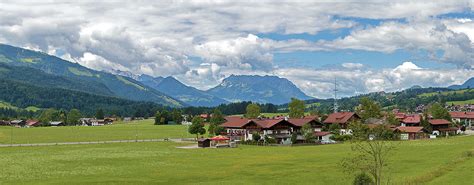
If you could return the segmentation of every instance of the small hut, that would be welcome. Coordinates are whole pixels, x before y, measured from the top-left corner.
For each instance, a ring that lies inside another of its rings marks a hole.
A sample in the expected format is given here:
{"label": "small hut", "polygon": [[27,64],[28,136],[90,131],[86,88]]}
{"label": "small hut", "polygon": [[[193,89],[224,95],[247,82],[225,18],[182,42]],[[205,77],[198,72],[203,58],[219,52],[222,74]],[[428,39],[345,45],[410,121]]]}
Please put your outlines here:
{"label": "small hut", "polygon": [[211,140],[207,138],[202,138],[198,140],[198,147],[204,148],[209,147],[210,147],[210,144]]}

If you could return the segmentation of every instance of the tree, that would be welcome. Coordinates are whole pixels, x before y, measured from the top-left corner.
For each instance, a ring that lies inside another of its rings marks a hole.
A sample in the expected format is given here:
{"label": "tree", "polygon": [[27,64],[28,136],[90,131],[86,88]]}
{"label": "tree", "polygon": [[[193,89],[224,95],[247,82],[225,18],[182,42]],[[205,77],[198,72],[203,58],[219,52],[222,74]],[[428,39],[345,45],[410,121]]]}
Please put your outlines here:
{"label": "tree", "polygon": [[292,118],[300,118],[304,116],[305,106],[305,104],[303,100],[295,99],[297,98],[292,98],[291,101],[288,106],[289,110],[289,117]]}
{"label": "tree", "polygon": [[82,116],[81,112],[77,109],[72,109],[72,111],[71,109],[67,115],[67,122],[65,122],[69,125],[77,125],[79,124],[79,120]]}
{"label": "tree", "polygon": [[160,125],[161,123],[161,114],[158,110],[155,114],[154,124],[156,125]]}
{"label": "tree", "polygon": [[210,135],[217,135],[224,131],[224,128],[220,126],[221,124],[225,122],[225,120],[220,110],[216,109],[214,109],[213,113],[212,113],[210,121],[210,125],[208,129],[209,136]]}
{"label": "tree", "polygon": [[340,132],[339,131],[341,128],[339,124],[335,123],[334,124],[330,124],[328,128],[328,131],[332,133],[332,134],[339,135]]}
{"label": "tree", "polygon": [[370,141],[368,138],[354,137],[351,149],[355,153],[351,157],[344,159],[342,163],[342,167],[349,173],[367,173],[375,180],[375,184],[378,185],[382,184],[383,179],[385,170],[387,166],[389,154],[395,147],[393,142],[384,140],[380,137],[376,137]]}
{"label": "tree", "polygon": [[174,109],[171,114],[172,120],[177,124],[181,124],[182,120],[183,120],[182,113],[182,112],[177,109]]}
{"label": "tree", "polygon": [[314,134],[314,130],[311,125],[312,124],[307,123],[303,125],[301,129],[301,133],[305,139],[305,141],[309,142],[313,140],[315,138]]}
{"label": "tree", "polygon": [[358,114],[364,121],[370,118],[381,118],[382,116],[381,109],[380,105],[375,102],[367,97],[362,97],[360,100],[360,105],[358,106],[356,111]]}
{"label": "tree", "polygon": [[427,112],[424,112],[422,117],[421,118],[420,123],[423,128],[429,133],[432,133],[433,130],[431,125],[428,121],[428,116],[429,116]]}
{"label": "tree", "polygon": [[386,122],[391,125],[397,126],[401,123],[399,121],[392,112],[388,112],[390,113],[387,113],[386,118]]}
{"label": "tree", "polygon": [[96,117],[95,115],[96,119],[104,119],[105,115],[104,117],[104,113],[102,109],[98,109],[96,112]]}
{"label": "tree", "polygon": [[437,103],[433,103],[429,109],[430,110],[428,110],[431,115],[434,119],[444,119],[450,121],[452,121],[451,117],[448,111],[448,110],[441,106],[441,104]]}
{"label": "tree", "polygon": [[295,132],[293,132],[291,136],[291,140],[292,144],[295,144],[297,141],[297,133]]}
{"label": "tree", "polygon": [[41,114],[38,119],[39,119],[39,121],[45,124],[51,122],[49,121],[57,120],[59,116],[58,115],[58,111],[56,109],[50,108],[45,110],[41,113]]}
{"label": "tree", "polygon": [[189,128],[188,131],[190,134],[196,134],[196,139],[200,138],[199,137],[199,135],[202,135],[206,133],[206,131],[203,124],[204,120],[200,117],[199,116],[195,116],[192,120],[192,123]]}
{"label": "tree", "polygon": [[260,117],[260,106],[257,104],[253,103],[248,105],[247,104],[245,117],[252,119],[257,118],[259,115]]}
{"label": "tree", "polygon": [[259,141],[261,138],[260,134],[258,132],[254,132],[252,135],[252,139],[255,141]]}

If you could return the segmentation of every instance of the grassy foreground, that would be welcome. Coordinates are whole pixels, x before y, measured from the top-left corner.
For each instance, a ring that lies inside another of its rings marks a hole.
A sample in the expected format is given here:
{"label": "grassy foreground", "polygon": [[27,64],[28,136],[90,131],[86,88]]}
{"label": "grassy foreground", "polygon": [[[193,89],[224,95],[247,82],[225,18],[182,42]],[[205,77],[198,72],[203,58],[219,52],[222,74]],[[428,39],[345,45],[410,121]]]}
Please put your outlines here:
{"label": "grassy foreground", "polygon": [[17,128],[6,126],[0,126],[0,144],[21,143],[52,143],[61,142],[84,141],[98,141],[121,140],[147,139],[170,138],[191,138],[196,136],[188,134],[187,130],[187,126],[179,125],[153,125],[153,120],[141,120],[143,121],[123,122],[118,122],[112,125],[93,127],[76,126],[56,127],[43,127],[21,128]]}
{"label": "grassy foreground", "polygon": [[[175,147],[183,144],[168,142],[158,142],[154,143],[128,143],[58,146],[38,147],[16,147],[0,148],[1,153],[0,164],[3,170],[0,174],[0,184],[180,184],[350,184],[353,179],[350,175],[343,173],[339,165],[340,160],[351,155],[350,144],[344,144],[317,146],[291,147],[274,147],[240,146],[234,149],[179,149]],[[474,158],[466,156],[466,151],[474,150],[474,136],[461,136],[453,138],[430,140],[400,142],[397,149],[391,156],[387,176],[393,184],[474,184]]]}

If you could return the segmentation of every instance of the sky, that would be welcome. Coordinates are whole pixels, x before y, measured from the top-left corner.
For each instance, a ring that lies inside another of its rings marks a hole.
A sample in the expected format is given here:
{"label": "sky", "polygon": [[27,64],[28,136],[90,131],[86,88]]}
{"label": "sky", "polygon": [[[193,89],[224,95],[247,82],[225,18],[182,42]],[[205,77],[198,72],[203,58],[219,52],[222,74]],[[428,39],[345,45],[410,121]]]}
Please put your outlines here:
{"label": "sky", "polygon": [[417,85],[424,87],[443,87],[454,84],[460,84],[474,75],[474,1],[319,1],[160,1],[156,2],[140,1],[108,1],[104,2],[84,1],[79,2],[63,1],[15,1],[1,0],[0,5],[0,43],[12,45],[45,52],[96,70],[118,70],[155,76],[173,76],[185,84],[204,90],[214,87],[230,74],[275,75],[289,79],[308,95],[319,98],[333,97],[334,79],[337,79],[340,97],[372,92],[401,90]]}

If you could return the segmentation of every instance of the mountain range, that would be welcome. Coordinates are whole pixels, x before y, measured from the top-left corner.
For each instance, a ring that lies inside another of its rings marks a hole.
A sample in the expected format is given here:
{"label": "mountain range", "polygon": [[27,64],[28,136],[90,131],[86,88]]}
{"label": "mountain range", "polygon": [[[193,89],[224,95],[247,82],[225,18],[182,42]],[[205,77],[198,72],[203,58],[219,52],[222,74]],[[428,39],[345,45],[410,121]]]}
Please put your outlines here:
{"label": "mountain range", "polygon": [[460,85],[452,85],[448,87],[449,89],[460,90],[458,89],[473,88],[474,86],[474,77],[473,77],[469,79],[462,84]]}
{"label": "mountain range", "polygon": [[288,103],[293,98],[305,100],[314,98],[309,96],[308,96],[287,79],[274,76],[243,75],[231,75],[223,80],[222,83],[215,87],[208,90],[207,92],[231,102],[242,101],[251,101],[261,103],[268,103],[279,104]]}
{"label": "mountain range", "polygon": [[237,76],[233,75],[223,80],[221,84],[207,91],[200,90],[184,84],[172,77],[154,77],[146,75],[137,75],[129,72],[114,70],[116,71],[97,71],[63,59],[44,53],[3,44],[0,44],[0,77],[12,83],[18,82],[39,87],[44,87],[58,89],[63,89],[102,96],[118,98],[135,101],[146,101],[173,107],[196,106],[204,106],[209,107],[237,101],[252,101],[262,103],[267,103],[280,104],[289,102],[292,97],[303,99],[307,99],[311,98],[305,94],[292,83],[286,79],[273,76]]}

